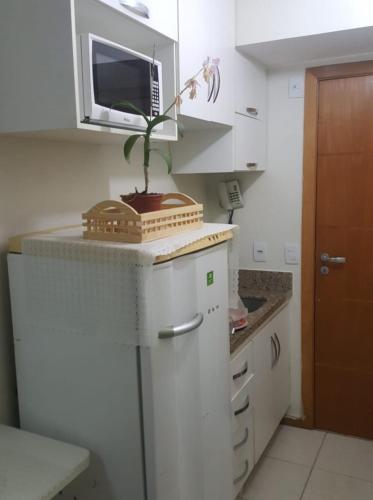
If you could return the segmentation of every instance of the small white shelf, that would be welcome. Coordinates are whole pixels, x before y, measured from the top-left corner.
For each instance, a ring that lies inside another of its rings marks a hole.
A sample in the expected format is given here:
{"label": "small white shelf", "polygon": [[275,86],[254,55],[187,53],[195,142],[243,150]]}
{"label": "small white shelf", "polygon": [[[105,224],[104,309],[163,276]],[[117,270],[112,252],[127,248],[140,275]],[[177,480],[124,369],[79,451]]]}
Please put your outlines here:
{"label": "small white shelf", "polygon": [[50,500],[89,466],[89,454],[88,450],[0,424],[0,500]]}

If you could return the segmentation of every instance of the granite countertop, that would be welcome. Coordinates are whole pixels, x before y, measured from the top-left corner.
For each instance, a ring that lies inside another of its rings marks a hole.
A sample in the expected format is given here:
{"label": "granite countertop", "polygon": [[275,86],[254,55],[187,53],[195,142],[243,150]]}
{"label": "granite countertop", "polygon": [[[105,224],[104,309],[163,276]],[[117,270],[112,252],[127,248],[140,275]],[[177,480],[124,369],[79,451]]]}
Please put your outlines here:
{"label": "granite countertop", "polygon": [[244,298],[247,297],[258,297],[267,299],[265,303],[255,311],[248,314],[248,325],[243,329],[230,336],[230,349],[231,355],[240,346],[266,321],[292,297],[292,273],[283,272],[239,270],[239,295]]}

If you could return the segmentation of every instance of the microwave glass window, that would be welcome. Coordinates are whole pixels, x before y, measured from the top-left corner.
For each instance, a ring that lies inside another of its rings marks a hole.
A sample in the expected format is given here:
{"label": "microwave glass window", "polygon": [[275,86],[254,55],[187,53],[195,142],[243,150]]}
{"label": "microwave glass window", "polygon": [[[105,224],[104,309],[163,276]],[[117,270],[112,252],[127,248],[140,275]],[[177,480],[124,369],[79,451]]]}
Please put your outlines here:
{"label": "microwave glass window", "polygon": [[148,116],[150,116],[151,106],[151,99],[150,78],[151,64],[148,62],[129,53],[111,46],[93,40],[92,47],[93,75],[94,93],[96,104],[121,111],[136,114],[133,109],[117,104],[121,101],[129,101],[139,108]]}

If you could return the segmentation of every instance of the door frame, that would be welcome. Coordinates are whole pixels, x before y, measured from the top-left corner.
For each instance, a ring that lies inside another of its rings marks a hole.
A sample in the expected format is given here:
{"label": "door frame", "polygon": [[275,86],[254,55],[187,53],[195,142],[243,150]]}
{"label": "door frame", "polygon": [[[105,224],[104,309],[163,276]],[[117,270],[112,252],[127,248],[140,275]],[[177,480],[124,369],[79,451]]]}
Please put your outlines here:
{"label": "door frame", "polygon": [[315,260],[316,238],[316,191],[317,157],[318,99],[319,82],[323,80],[373,75],[373,61],[331,65],[306,69],[305,79],[304,122],[303,167],[302,232],[301,300],[302,364],[302,396],[304,417],[300,426],[310,428],[315,426],[315,288],[316,265]]}

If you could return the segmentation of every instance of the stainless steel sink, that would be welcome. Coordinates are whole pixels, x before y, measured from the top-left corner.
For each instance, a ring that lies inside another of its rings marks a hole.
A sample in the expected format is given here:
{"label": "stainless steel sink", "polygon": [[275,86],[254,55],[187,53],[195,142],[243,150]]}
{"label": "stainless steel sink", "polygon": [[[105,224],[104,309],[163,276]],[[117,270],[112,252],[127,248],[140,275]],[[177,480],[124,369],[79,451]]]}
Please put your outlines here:
{"label": "stainless steel sink", "polygon": [[260,297],[250,296],[249,297],[241,298],[242,301],[249,313],[253,312],[257,310],[264,305],[267,301],[268,300],[264,297]]}

